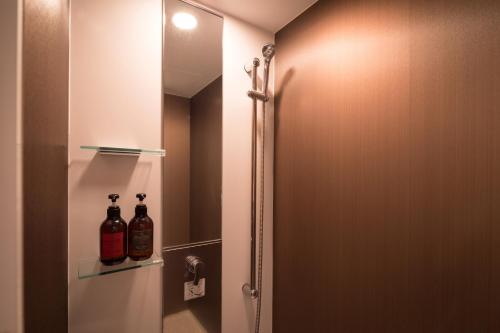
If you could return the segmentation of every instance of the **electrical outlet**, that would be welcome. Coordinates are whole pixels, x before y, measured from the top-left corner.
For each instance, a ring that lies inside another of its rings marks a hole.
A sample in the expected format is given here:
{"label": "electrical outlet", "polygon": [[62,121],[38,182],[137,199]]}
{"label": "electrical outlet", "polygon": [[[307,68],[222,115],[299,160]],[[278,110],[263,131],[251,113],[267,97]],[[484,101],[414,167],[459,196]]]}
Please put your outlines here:
{"label": "electrical outlet", "polygon": [[198,285],[194,285],[193,281],[185,282],[184,285],[184,301],[188,301],[194,299],[200,298],[205,296],[205,278],[201,278],[203,279],[200,279]]}

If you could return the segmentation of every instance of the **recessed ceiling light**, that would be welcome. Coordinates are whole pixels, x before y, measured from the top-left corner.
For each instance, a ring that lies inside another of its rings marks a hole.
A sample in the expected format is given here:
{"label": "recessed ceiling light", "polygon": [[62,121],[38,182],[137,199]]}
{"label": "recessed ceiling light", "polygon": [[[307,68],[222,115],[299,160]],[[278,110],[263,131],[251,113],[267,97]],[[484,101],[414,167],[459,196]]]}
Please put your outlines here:
{"label": "recessed ceiling light", "polygon": [[178,12],[180,13],[177,13],[173,16],[172,21],[177,28],[184,30],[191,30],[195,28],[196,28],[197,24],[198,23],[196,18],[192,15],[187,13],[182,12]]}

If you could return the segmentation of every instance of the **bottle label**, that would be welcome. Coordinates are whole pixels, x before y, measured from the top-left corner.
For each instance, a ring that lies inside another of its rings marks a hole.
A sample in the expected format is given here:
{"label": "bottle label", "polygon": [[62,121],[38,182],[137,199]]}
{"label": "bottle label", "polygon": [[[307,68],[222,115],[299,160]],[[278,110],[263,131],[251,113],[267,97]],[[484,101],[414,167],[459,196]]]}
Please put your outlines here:
{"label": "bottle label", "polygon": [[108,233],[102,235],[102,254],[101,254],[103,258],[118,258],[124,256],[124,232],[118,232],[116,233]]}
{"label": "bottle label", "polygon": [[131,235],[131,244],[133,248],[132,250],[137,251],[146,251],[153,248],[152,247],[153,231],[152,229],[147,229],[143,230],[132,230]]}

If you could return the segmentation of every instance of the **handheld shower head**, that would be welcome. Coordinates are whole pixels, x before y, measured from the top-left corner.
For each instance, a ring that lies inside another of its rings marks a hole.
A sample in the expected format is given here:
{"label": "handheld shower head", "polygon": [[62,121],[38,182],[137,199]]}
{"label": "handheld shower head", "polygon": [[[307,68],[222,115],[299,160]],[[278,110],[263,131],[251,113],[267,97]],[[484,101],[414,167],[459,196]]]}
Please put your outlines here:
{"label": "handheld shower head", "polygon": [[272,59],[275,54],[275,45],[273,44],[267,44],[262,48],[262,52],[263,56],[264,57],[266,62],[270,62],[271,58]]}
{"label": "handheld shower head", "polygon": [[262,48],[262,52],[264,59],[265,57],[264,70],[264,77],[263,92],[267,99],[267,94],[269,78],[269,68],[271,60],[274,57],[275,53],[275,45],[273,44],[267,44]]}

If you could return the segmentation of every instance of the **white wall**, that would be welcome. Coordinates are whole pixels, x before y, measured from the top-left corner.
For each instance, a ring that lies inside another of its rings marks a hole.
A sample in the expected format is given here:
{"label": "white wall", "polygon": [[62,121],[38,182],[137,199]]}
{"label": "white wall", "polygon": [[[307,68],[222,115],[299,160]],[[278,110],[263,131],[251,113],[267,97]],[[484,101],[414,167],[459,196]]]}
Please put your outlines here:
{"label": "white wall", "polygon": [[[139,191],[148,192],[151,215],[155,222],[156,251],[160,250],[160,220],[161,187],[160,160],[156,157],[142,157],[137,160],[123,157],[97,156],[79,149],[79,145],[94,144],[157,147],[161,146],[161,0],[133,1],[72,0],[71,9],[70,96],[69,241],[69,323],[71,332],[159,332],[161,323],[161,285],[159,269],[153,268],[82,280],[76,278],[79,259],[98,256],[98,228],[105,215],[107,193],[120,192],[123,215],[129,220],[133,212],[134,194]],[[223,333],[243,333],[252,331],[255,305],[242,294],[241,286],[250,279],[250,175],[251,101],[246,95],[251,80],[243,70],[243,64],[261,54],[261,46],[274,40],[274,35],[227,16],[224,23],[223,178],[223,272],[222,319]],[[272,232],[273,108],[271,102],[267,109],[266,147],[265,263],[261,333],[269,333],[272,329]]]}
{"label": "white wall", "polygon": [[[251,102],[246,93],[251,86],[251,80],[242,67],[256,56],[262,58],[261,48],[267,43],[274,42],[274,34],[259,29],[228,16],[224,17],[223,54],[224,58],[223,67],[223,192],[222,237],[223,241],[222,304],[222,333],[240,333],[253,332],[255,313],[255,303],[241,293],[241,286],[250,279],[250,186],[251,164],[251,119],[252,115]],[[273,100],[266,106],[266,136],[265,195],[264,276],[261,333],[268,333],[272,332],[272,265],[273,177],[274,115]],[[270,80],[271,89],[274,81],[273,71]],[[259,71],[262,75],[262,66]]]}
{"label": "white wall", "polygon": [[0,150],[2,155],[0,165],[0,199],[2,215],[0,239],[0,259],[2,266],[0,277],[0,327],[0,333],[21,331],[22,327],[22,245],[22,231],[20,209],[20,203],[21,195],[19,177],[20,179],[20,140],[21,136],[18,124],[20,120],[20,75],[19,70],[20,62],[21,22],[20,18],[21,3],[16,0],[1,0],[0,5],[0,142]]}
{"label": "white wall", "polygon": [[136,201],[135,194],[146,191],[149,214],[155,222],[155,251],[161,254],[161,157],[144,156],[138,157],[102,156],[80,150],[79,145],[100,145],[161,148],[162,109],[161,105],[162,0],[71,0],[70,53],[70,122],[69,145],[69,332],[118,333],[161,333],[162,303],[161,268],[157,266],[83,280],[77,280],[78,261],[83,258],[97,258],[99,254],[99,227],[105,217],[108,204],[107,195],[113,192],[121,194],[119,203],[122,208],[122,216],[128,221],[132,218]]}

